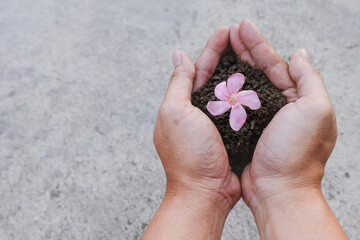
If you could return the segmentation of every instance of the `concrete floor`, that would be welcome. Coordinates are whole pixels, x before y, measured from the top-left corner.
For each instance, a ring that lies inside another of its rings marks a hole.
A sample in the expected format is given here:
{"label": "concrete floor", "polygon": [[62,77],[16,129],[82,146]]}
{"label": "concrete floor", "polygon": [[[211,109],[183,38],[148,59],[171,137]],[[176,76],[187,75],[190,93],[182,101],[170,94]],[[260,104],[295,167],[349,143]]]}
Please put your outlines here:
{"label": "concrete floor", "polygon": [[[0,239],[139,239],[162,199],[165,185],[164,173],[152,142],[152,133],[157,111],[172,71],[171,54],[176,49],[183,48],[195,61],[209,37],[217,26],[238,23],[245,17],[252,19],[282,56],[288,59],[297,47],[306,47],[311,54],[313,63],[323,74],[338,115],[339,135],[337,145],[327,165],[323,188],[327,200],[350,238],[357,239],[360,222],[360,80],[360,2],[356,0],[251,1],[215,0],[185,1],[152,0],[112,1],[83,0],[79,1],[15,0],[0,2]],[[257,231],[250,210],[240,201],[228,218],[222,239],[258,239]]]}

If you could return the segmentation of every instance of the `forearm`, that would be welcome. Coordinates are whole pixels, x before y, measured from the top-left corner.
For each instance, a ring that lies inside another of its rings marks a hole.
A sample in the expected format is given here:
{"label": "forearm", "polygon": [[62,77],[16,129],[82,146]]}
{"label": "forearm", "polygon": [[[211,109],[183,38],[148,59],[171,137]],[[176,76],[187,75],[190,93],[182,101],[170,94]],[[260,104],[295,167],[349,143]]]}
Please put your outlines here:
{"label": "forearm", "polygon": [[320,190],[301,190],[303,191],[294,190],[294,192],[288,192],[274,196],[268,198],[261,203],[257,209],[253,211],[256,221],[261,239],[318,239],[316,240],[322,239],[331,240],[348,239],[342,228],[335,217],[323,196]]}
{"label": "forearm", "polygon": [[188,195],[180,195],[172,193],[167,193],[160,207],[148,227],[143,237],[143,240],[154,239],[220,239],[225,221],[230,209],[228,206],[220,206],[215,204],[207,199],[203,199]]}

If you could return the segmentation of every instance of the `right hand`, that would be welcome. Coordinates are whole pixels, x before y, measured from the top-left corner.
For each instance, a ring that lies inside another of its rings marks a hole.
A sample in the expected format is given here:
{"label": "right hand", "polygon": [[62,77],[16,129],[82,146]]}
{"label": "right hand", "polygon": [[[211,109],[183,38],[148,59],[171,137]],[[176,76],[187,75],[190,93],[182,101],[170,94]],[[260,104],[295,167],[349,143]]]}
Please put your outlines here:
{"label": "right hand", "polygon": [[280,199],[288,193],[302,194],[308,192],[316,192],[321,194],[321,180],[323,176],[326,162],[334,147],[337,136],[337,130],[335,112],[330,100],[323,80],[320,74],[309,62],[309,58],[305,49],[299,49],[293,54],[289,66],[273,49],[253,23],[245,19],[239,26],[235,25],[231,27],[230,38],[232,47],[242,60],[257,66],[263,70],[273,84],[282,91],[283,95],[287,98],[288,104],[279,111],[264,131],[257,144],[252,161],[245,169],[242,175],[241,182],[243,199],[255,214],[259,209],[263,209],[271,199]]}

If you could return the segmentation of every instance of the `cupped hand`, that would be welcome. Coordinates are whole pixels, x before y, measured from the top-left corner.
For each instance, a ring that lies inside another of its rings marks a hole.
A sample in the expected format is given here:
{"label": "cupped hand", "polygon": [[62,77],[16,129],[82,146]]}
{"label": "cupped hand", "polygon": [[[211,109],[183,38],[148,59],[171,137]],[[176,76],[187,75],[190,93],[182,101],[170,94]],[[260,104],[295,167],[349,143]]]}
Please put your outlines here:
{"label": "cupped hand", "polygon": [[245,169],[241,177],[242,196],[249,207],[254,211],[273,197],[296,191],[303,193],[309,190],[321,191],[321,180],[323,176],[325,164],[335,144],[337,132],[335,113],[322,78],[319,73],[309,62],[309,57],[305,49],[299,49],[293,54],[289,64],[277,54],[253,23],[248,20],[243,20],[240,25],[235,25],[230,28],[230,40],[233,50],[239,55],[242,60],[262,69],[274,85],[282,91],[283,95],[287,98],[288,104],[278,112],[264,131],[257,144],[252,161]]}
{"label": "cupped hand", "polygon": [[228,45],[230,32],[228,27],[220,27],[209,40],[195,65],[183,51],[176,51],[173,56],[173,61],[175,68],[163,101],[159,109],[156,125],[154,131],[154,142],[164,167],[167,179],[167,193],[179,194],[207,200],[218,206],[224,206],[230,210],[240,198],[240,181],[230,168],[226,151],[220,135],[212,121],[200,110],[191,104],[191,93],[199,88],[208,81],[214,72],[220,58]]}

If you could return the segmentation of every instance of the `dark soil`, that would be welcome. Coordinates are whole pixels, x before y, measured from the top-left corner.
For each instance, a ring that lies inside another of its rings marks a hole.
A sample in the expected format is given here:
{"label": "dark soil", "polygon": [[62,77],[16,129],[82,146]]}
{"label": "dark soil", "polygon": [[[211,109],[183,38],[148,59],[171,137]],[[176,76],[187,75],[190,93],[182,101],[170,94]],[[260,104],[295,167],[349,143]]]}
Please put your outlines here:
{"label": "dark soil", "polygon": [[[240,177],[243,170],[246,165],[251,162],[254,151],[259,138],[265,128],[277,112],[287,103],[285,98],[282,94],[280,90],[275,87],[261,70],[253,67],[246,63],[242,62],[231,52],[223,56],[219,63],[215,72],[211,79],[199,90],[193,93],[192,98],[192,104],[202,110],[213,122],[220,133],[229,157],[229,160],[232,170]],[[232,73],[240,73],[244,74],[246,78],[242,90],[252,90],[256,91],[261,102],[261,108],[257,110],[252,110],[246,107],[247,116],[247,120],[240,130],[236,132],[230,127],[229,120],[230,110],[221,116],[213,116],[206,110],[207,102],[217,100],[214,94],[214,89],[217,84],[227,79]]]}

